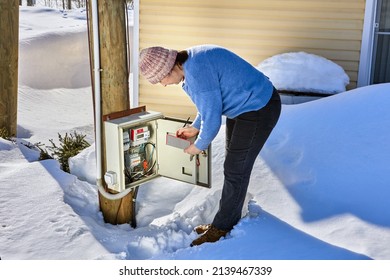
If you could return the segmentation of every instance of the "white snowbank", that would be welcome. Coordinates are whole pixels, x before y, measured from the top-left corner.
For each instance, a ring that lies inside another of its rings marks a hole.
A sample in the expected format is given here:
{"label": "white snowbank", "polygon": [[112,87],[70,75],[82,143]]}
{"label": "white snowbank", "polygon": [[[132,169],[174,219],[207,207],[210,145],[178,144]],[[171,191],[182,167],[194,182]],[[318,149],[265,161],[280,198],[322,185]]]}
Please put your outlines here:
{"label": "white snowbank", "polygon": [[96,184],[96,164],[95,147],[94,142],[91,146],[85,149],[75,156],[68,159],[70,172],[75,175],[81,180],[86,181],[92,184]]}
{"label": "white snowbank", "polygon": [[349,83],[349,78],[342,67],[327,59],[316,55],[303,52],[290,52],[292,53],[287,53],[276,55],[261,62],[257,67],[259,70],[269,77],[277,89],[281,90],[299,92],[306,92],[328,94],[332,94],[342,92],[346,90],[346,87]]}
{"label": "white snowbank", "polygon": [[89,67],[88,44],[86,29],[77,29],[73,32],[51,33],[46,33],[39,37],[34,37],[20,42],[19,55],[19,59],[24,62],[19,69],[19,83],[33,88],[40,89],[71,88],[79,88],[86,87],[91,85],[91,79]]}

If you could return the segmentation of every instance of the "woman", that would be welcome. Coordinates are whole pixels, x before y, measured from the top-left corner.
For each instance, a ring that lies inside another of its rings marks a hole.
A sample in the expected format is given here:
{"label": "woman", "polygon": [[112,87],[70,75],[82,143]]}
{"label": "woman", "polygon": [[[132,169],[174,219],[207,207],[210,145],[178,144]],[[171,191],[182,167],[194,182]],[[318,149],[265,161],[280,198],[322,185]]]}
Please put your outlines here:
{"label": "woman", "polygon": [[182,88],[189,96],[196,106],[198,113],[192,125],[177,130],[177,137],[189,138],[197,135],[196,141],[183,151],[192,155],[199,154],[208,147],[219,131],[221,124],[222,116],[226,116],[226,151],[224,165],[224,183],[219,208],[211,224],[198,226],[194,229],[199,234],[204,233],[192,242],[190,246],[199,245],[206,242],[215,242],[226,235],[237,223],[241,217],[243,205],[246,195],[251,173],[255,160],[278,120],[281,109],[280,97],[270,81],[266,76],[243,59],[225,48],[212,45],[202,45],[193,47],[180,52],[160,47],[145,48],[141,51],[139,64],[142,75],[153,84],[160,83],[164,86],[182,83]]}

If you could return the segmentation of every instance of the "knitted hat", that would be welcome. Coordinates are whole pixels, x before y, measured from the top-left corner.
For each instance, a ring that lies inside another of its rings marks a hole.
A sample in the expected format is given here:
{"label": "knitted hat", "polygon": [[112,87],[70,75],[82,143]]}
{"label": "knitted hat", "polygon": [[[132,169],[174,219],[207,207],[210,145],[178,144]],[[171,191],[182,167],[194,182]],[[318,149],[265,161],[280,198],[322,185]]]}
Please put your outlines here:
{"label": "knitted hat", "polygon": [[142,74],[150,83],[155,84],[159,83],[163,79],[167,76],[174,66],[177,54],[177,50],[172,50],[166,49],[162,47],[151,47],[143,49],[140,53],[139,60],[139,64],[140,70]]}

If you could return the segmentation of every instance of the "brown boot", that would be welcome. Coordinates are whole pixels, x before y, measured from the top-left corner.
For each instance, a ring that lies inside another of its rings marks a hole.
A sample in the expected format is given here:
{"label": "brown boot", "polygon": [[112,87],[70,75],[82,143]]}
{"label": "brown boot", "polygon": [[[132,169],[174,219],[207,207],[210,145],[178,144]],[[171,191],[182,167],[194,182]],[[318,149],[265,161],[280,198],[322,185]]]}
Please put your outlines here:
{"label": "brown boot", "polygon": [[206,232],[206,231],[210,229],[211,225],[212,224],[206,224],[202,225],[198,225],[198,226],[194,228],[194,231],[198,234],[202,234]]}
{"label": "brown boot", "polygon": [[193,241],[190,246],[197,246],[207,242],[214,242],[218,241],[221,237],[225,237],[228,232],[229,231],[221,230],[219,229],[212,225],[211,225],[209,229],[201,236]]}

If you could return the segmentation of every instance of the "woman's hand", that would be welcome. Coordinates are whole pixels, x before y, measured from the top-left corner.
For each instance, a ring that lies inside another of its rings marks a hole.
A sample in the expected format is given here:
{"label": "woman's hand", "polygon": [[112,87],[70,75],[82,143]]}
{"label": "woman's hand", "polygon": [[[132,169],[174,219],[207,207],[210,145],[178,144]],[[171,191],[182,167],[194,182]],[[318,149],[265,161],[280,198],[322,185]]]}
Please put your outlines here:
{"label": "woman's hand", "polygon": [[185,149],[184,150],[185,153],[192,155],[196,155],[201,153],[202,151],[197,148],[194,144],[191,144],[190,146]]}
{"label": "woman's hand", "polygon": [[191,138],[195,136],[199,133],[199,130],[194,127],[190,126],[182,128],[181,128],[176,131],[176,136],[181,138],[186,139]]}
{"label": "woman's hand", "polygon": [[[190,126],[182,128],[181,128],[177,130],[176,135],[176,136],[184,139],[188,139],[193,137],[197,135],[199,132],[199,130],[194,127]],[[194,144],[191,144],[190,146],[185,149],[184,150],[185,153],[192,155],[200,154],[202,151],[197,148]]]}

